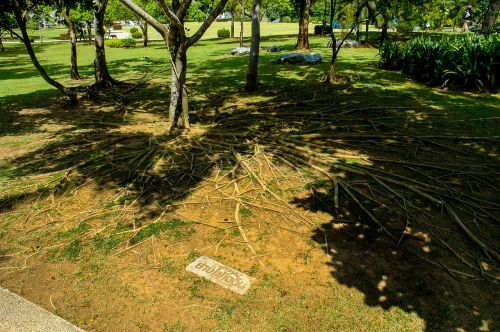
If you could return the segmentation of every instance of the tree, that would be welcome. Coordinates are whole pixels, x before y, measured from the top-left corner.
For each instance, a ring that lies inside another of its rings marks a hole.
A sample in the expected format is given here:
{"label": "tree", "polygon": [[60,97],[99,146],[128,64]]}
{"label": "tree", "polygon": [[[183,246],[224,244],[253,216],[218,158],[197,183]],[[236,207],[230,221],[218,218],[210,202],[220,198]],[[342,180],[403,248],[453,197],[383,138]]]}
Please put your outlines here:
{"label": "tree", "polygon": [[342,24],[343,29],[348,29],[348,32],[343,35],[341,41],[337,44],[337,39],[332,29],[330,29],[330,33],[332,44],[332,56],[330,64],[329,72],[325,79],[325,83],[330,83],[334,81],[335,77],[335,68],[338,54],[345,41],[352,33],[359,23],[359,19],[361,11],[367,4],[368,0],[364,0],[361,4],[352,4],[350,0],[346,3],[339,0],[330,0],[330,26],[333,26],[334,19],[339,15],[339,5],[344,4],[344,18]]}
{"label": "tree", "polygon": [[[27,16],[29,10],[39,5],[49,4],[49,1],[33,0],[5,0],[0,2],[0,27],[7,30],[12,34],[19,38],[24,44],[32,62],[44,80],[69,98],[72,104],[78,104],[76,93],[73,89],[67,88],[57,81],[50,77],[38,60],[31,44],[31,39],[28,35],[27,30]],[[20,35],[14,30],[17,26],[22,34]],[[11,24],[15,21],[15,25]]]}
{"label": "tree", "polygon": [[[143,36],[143,46],[147,47],[149,42],[148,35],[148,23],[134,13],[127,7],[118,0],[109,0],[106,11],[105,18],[106,22],[125,21],[135,21],[140,28]],[[149,12],[153,12],[155,13],[159,11],[156,4],[150,0],[137,0],[141,7],[147,8]]]}
{"label": "tree", "polygon": [[258,80],[258,64],[260,44],[260,22],[259,17],[260,13],[260,0],[253,0],[252,11],[252,31],[251,46],[250,50],[248,67],[246,79],[246,91],[252,92],[257,90]]}
{"label": "tree", "polygon": [[293,8],[290,0],[261,0],[261,13],[272,21],[277,19],[281,19],[286,16],[291,16]]}
{"label": "tree", "polygon": [[230,25],[230,38],[234,38],[235,34],[235,20],[234,20],[239,4],[240,3],[236,0],[229,0],[227,4],[226,5],[225,9],[229,12],[231,16]]}
{"label": "tree", "polygon": [[[76,80],[82,79],[78,71],[77,58],[77,32],[76,25],[78,21],[74,20],[75,16],[71,14],[73,14],[75,9],[84,7],[90,10],[92,2],[88,0],[85,1],[81,0],[61,0],[58,5],[58,8],[66,26],[68,27],[70,40],[71,50],[71,69],[70,73],[71,79]],[[79,18],[78,14],[75,18]]]}
{"label": "tree", "polygon": [[157,0],[168,23],[167,25],[161,23],[132,0],[119,0],[160,33],[165,42],[171,58],[171,90],[169,112],[169,118],[170,122],[166,132],[170,132],[174,127],[185,128],[189,128],[188,98],[186,86],[187,58],[187,50],[199,40],[215,19],[222,11],[228,0],[221,0],[216,4],[203,22],[200,28],[190,38],[186,34],[186,30],[184,24],[187,12],[191,4],[191,0],[185,0],[182,2],[175,0],[169,5],[166,0]]}
{"label": "tree", "polygon": [[296,49],[309,49],[309,40],[308,36],[309,20],[310,11],[312,0],[300,0],[299,15],[299,29],[297,42]]}
{"label": "tree", "polygon": [[95,39],[94,43],[95,47],[94,72],[95,78],[95,85],[99,87],[111,87],[116,83],[109,73],[106,61],[104,39],[105,41],[105,35],[104,26],[105,22],[104,18],[108,1],[109,0],[93,0],[94,27],[95,35]]}
{"label": "tree", "polygon": [[3,38],[9,31],[10,30],[4,27],[11,27],[11,29],[13,29],[17,27],[16,22],[12,16],[10,15],[5,14],[5,18],[4,15],[0,15],[0,20],[4,18],[5,22],[3,22],[3,25],[1,21],[0,22],[0,52],[5,52],[5,48],[3,44]]}
{"label": "tree", "polygon": [[240,42],[239,46],[242,47],[243,47],[243,42],[244,24],[245,6],[245,0],[241,0],[240,5],[241,12],[240,17]]}
{"label": "tree", "polygon": [[92,43],[92,33],[93,11],[93,5],[92,0],[76,0],[76,6],[70,10],[70,16],[73,22],[77,22],[80,24],[80,28],[83,29],[83,25],[85,26],[88,44],[91,45]]}
{"label": "tree", "polygon": [[495,27],[497,16],[500,10],[500,0],[490,0],[486,11],[483,18],[481,31],[485,34],[489,34],[493,32]]}
{"label": "tree", "polygon": [[61,8],[61,14],[64,19],[66,25],[67,25],[69,32],[71,48],[71,71],[70,75],[72,80],[77,80],[81,79],[80,75],[78,71],[77,58],[77,40],[75,24],[71,19],[70,14],[70,8],[67,4]]}

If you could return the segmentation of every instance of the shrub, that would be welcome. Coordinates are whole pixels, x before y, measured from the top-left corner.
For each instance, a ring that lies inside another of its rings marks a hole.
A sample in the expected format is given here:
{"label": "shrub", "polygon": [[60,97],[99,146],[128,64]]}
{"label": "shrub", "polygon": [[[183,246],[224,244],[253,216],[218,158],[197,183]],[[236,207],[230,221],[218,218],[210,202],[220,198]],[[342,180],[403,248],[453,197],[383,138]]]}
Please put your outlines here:
{"label": "shrub", "polygon": [[291,18],[288,16],[286,16],[282,18],[281,21],[281,22],[286,23],[291,23]]}
{"label": "shrub", "polygon": [[220,38],[228,38],[230,35],[230,31],[227,29],[224,28],[217,31],[217,36]]}
{"label": "shrub", "polygon": [[114,31],[115,30],[122,30],[122,25],[118,23],[113,23],[112,27]]}
{"label": "shrub", "polygon": [[397,32],[401,33],[406,34],[413,32],[414,28],[414,23],[410,21],[411,22],[405,21],[399,21],[396,26],[396,28]]}
{"label": "shrub", "polygon": [[134,27],[133,26],[130,30],[130,33],[133,33],[138,32],[138,28]]}
{"label": "shrub", "polygon": [[130,38],[126,39],[120,39],[106,40],[105,42],[106,46],[110,47],[111,48],[126,48],[135,47],[136,43],[137,42],[133,39]]}
{"label": "shrub", "polygon": [[70,37],[69,33],[64,33],[66,34],[60,34],[59,37],[60,40],[69,40],[70,38]]}
{"label": "shrub", "polygon": [[137,31],[135,32],[134,32],[130,35],[132,35],[132,38],[137,39],[139,39],[143,37],[143,34],[141,32]]}
{"label": "shrub", "polygon": [[332,28],[327,25],[315,25],[314,28],[314,34],[317,35],[329,35],[332,30]]}
{"label": "shrub", "polygon": [[500,78],[500,38],[494,35],[487,37],[474,35],[462,38],[452,39],[433,40],[429,38],[417,38],[404,43],[396,42],[387,42],[380,46],[379,53],[379,66],[383,68],[399,69],[415,78],[428,84],[461,88],[484,90],[485,88],[494,89],[498,86]]}

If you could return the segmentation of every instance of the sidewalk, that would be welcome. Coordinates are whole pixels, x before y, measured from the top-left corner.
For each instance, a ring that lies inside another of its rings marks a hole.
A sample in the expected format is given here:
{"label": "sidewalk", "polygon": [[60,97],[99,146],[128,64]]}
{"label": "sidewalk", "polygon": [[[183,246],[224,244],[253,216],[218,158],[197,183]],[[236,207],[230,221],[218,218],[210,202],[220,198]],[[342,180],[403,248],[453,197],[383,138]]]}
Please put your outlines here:
{"label": "sidewalk", "polygon": [[0,331],[5,332],[44,332],[48,331],[53,332],[83,332],[83,330],[29,301],[1,287],[0,288]]}

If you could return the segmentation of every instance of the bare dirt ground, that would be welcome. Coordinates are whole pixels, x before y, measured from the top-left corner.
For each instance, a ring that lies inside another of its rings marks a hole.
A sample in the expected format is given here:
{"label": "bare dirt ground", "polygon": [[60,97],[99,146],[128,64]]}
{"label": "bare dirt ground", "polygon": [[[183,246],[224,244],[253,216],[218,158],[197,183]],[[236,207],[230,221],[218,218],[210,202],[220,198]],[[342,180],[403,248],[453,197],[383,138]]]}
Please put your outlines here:
{"label": "bare dirt ground", "polygon": [[[243,94],[230,99],[214,97],[205,109],[197,111],[193,130],[166,136],[162,104],[144,106],[138,100],[155,86],[118,89],[103,103],[87,101],[76,110],[57,105],[16,111],[16,131],[2,137],[0,212],[0,284],[89,331],[164,330],[352,331],[491,330],[498,329],[498,233],[500,200],[498,150],[498,119],[481,124],[482,136],[476,135],[468,114],[452,115],[453,102],[434,108],[409,93],[389,96],[380,91],[318,85],[306,91],[290,86],[289,91],[253,99]],[[250,293],[241,297],[185,271],[185,266],[202,254],[255,277]],[[43,129],[18,131],[43,122]]]}

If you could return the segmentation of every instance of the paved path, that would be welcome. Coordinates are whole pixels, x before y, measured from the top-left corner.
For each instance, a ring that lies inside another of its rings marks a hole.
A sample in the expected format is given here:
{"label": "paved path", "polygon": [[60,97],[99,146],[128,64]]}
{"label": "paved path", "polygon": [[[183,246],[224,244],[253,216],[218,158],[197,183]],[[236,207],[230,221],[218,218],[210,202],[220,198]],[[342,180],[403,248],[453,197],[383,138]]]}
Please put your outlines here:
{"label": "paved path", "polygon": [[77,327],[57,316],[33,303],[1,287],[0,288],[0,331],[5,332],[83,332],[83,330]]}

